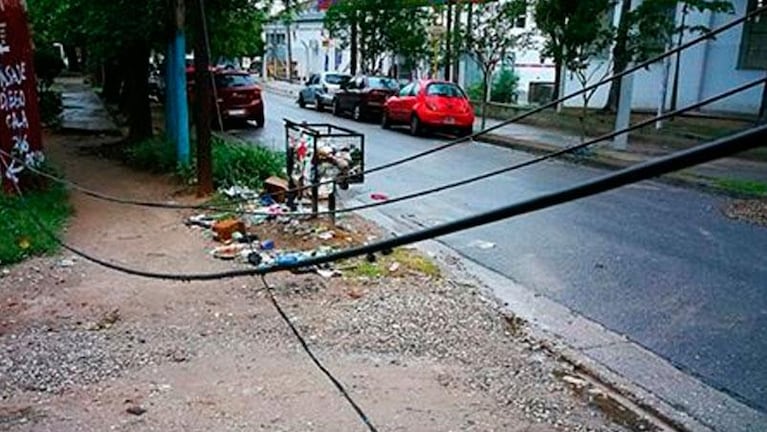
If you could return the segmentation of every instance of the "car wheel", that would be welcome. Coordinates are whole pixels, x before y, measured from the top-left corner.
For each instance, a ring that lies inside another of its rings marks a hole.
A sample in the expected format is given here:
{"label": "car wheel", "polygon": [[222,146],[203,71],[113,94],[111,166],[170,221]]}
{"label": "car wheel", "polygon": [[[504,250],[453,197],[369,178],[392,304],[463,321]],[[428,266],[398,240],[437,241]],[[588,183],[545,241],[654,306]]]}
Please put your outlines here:
{"label": "car wheel", "polygon": [[335,99],[333,103],[333,107],[332,109],[333,115],[338,116],[340,116],[341,115],[341,111],[340,104],[338,100],[339,99]]}
{"label": "car wheel", "polygon": [[414,114],[411,119],[410,126],[410,131],[411,135],[415,136],[419,136],[422,132],[422,128],[420,120],[417,115]]}
{"label": "car wheel", "polygon": [[361,104],[357,104],[354,108],[353,113],[353,119],[356,121],[361,121],[363,120],[363,116]]}
{"label": "car wheel", "polygon": [[261,116],[257,116],[254,120],[256,125],[256,128],[263,128],[265,123],[265,119],[263,115],[259,115]]}
{"label": "car wheel", "polygon": [[474,134],[473,129],[472,127],[468,127],[460,130],[460,137],[468,137]]}
{"label": "car wheel", "polygon": [[305,102],[302,94],[300,94],[298,100],[298,104],[300,108],[305,108],[306,104]]}
{"label": "car wheel", "polygon": [[315,107],[317,112],[323,112],[324,110],[324,108],[322,102],[320,98],[316,98]]}
{"label": "car wheel", "polygon": [[386,110],[383,110],[381,117],[381,125],[383,129],[390,129],[391,125],[390,119],[388,114]]}

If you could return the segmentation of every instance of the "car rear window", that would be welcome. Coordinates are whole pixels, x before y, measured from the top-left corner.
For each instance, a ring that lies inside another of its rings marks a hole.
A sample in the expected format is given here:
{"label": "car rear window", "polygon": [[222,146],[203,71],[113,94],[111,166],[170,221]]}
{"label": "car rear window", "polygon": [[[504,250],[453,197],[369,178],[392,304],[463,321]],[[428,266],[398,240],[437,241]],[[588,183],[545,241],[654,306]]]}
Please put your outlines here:
{"label": "car rear window", "polygon": [[351,77],[346,75],[331,74],[327,74],[325,79],[328,84],[337,85],[341,84],[350,80]]}
{"label": "car rear window", "polygon": [[394,79],[377,77],[369,77],[368,80],[369,85],[371,88],[375,88],[393,90],[397,90],[399,86],[397,82]]}
{"label": "car rear window", "polygon": [[255,81],[250,75],[244,74],[216,74],[215,77],[216,86],[221,88],[240,87],[247,87],[256,85]]}
{"label": "car rear window", "polygon": [[428,86],[426,90],[426,94],[430,96],[434,96],[457,97],[464,98],[465,94],[461,88],[454,84],[444,83],[433,83]]}

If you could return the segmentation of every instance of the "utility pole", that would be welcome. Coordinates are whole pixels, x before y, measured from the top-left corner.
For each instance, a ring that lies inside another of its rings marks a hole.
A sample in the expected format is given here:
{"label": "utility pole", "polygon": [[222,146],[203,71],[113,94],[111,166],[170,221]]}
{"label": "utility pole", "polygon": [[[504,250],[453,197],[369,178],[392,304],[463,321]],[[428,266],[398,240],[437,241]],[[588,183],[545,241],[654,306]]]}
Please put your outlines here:
{"label": "utility pole", "polygon": [[[758,120],[757,124],[767,124],[767,81],[764,82],[761,103]],[[765,79],[767,79],[767,72],[765,72]]]}
{"label": "utility pole", "polygon": [[286,33],[287,51],[287,64],[286,68],[287,78],[288,82],[292,82],[292,34],[291,30],[292,18],[292,5],[291,0],[285,0],[286,15],[285,20]]}
{"label": "utility pole", "polygon": [[212,90],[211,83],[212,79],[209,62],[209,57],[207,27],[205,20],[204,0],[192,0],[196,6],[194,15],[195,21],[194,59],[195,65],[196,119],[197,149],[197,172],[198,196],[206,196],[213,193],[212,162],[211,131]]}
{"label": "utility pole", "polygon": [[165,80],[166,84],[165,94],[166,100],[165,120],[167,137],[176,145],[177,162],[185,165],[190,163],[189,117],[187,97],[186,64],[185,56],[186,48],[185,31],[184,33],[186,11],[185,0],[170,0],[171,10],[168,52],[166,58]]}

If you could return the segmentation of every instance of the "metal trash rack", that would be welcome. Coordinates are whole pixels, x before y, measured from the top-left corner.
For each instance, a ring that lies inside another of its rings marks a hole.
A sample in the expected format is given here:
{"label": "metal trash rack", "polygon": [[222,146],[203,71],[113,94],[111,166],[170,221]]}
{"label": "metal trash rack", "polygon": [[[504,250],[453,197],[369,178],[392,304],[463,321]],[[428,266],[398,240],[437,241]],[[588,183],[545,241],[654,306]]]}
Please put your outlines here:
{"label": "metal trash rack", "polygon": [[[335,222],[336,198],[336,188],[347,189],[349,184],[360,184],[364,182],[365,160],[365,139],[364,134],[328,123],[319,123],[295,122],[284,118],[285,128],[285,148],[287,165],[288,185],[290,191],[287,196],[287,201],[290,208],[295,211],[297,207],[295,200],[303,195],[303,190],[295,191],[309,184],[315,185],[309,188],[311,192],[312,216],[317,217],[322,187],[327,187],[328,206],[333,222]],[[317,183],[329,183],[320,187]]]}

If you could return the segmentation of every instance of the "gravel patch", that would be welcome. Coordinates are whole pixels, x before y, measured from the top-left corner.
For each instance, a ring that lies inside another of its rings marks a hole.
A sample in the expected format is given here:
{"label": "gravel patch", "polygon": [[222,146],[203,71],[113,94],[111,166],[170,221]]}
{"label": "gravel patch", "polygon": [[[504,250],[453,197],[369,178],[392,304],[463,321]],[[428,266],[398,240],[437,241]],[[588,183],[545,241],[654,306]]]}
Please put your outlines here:
{"label": "gravel patch", "polygon": [[[439,376],[440,385],[464,391],[478,392],[490,395],[500,406],[533,423],[545,424],[551,430],[584,431],[623,430],[615,426],[606,429],[603,414],[582,399],[576,398],[564,382],[556,377],[556,373],[570,368],[548,356],[539,342],[528,336],[524,330],[525,324],[514,317],[504,317],[492,301],[488,300],[477,287],[439,280],[415,286],[412,281],[386,280],[357,300],[340,302],[334,307],[328,302],[321,312],[302,310],[303,318],[297,318],[313,341],[355,354],[368,353],[387,358],[402,359],[428,358],[447,364],[458,365],[466,374],[445,373]],[[305,316],[317,314],[325,319]]]}
{"label": "gravel patch", "polygon": [[767,200],[737,200],[732,202],[724,211],[725,215],[733,219],[742,220],[763,226],[767,226]]}

